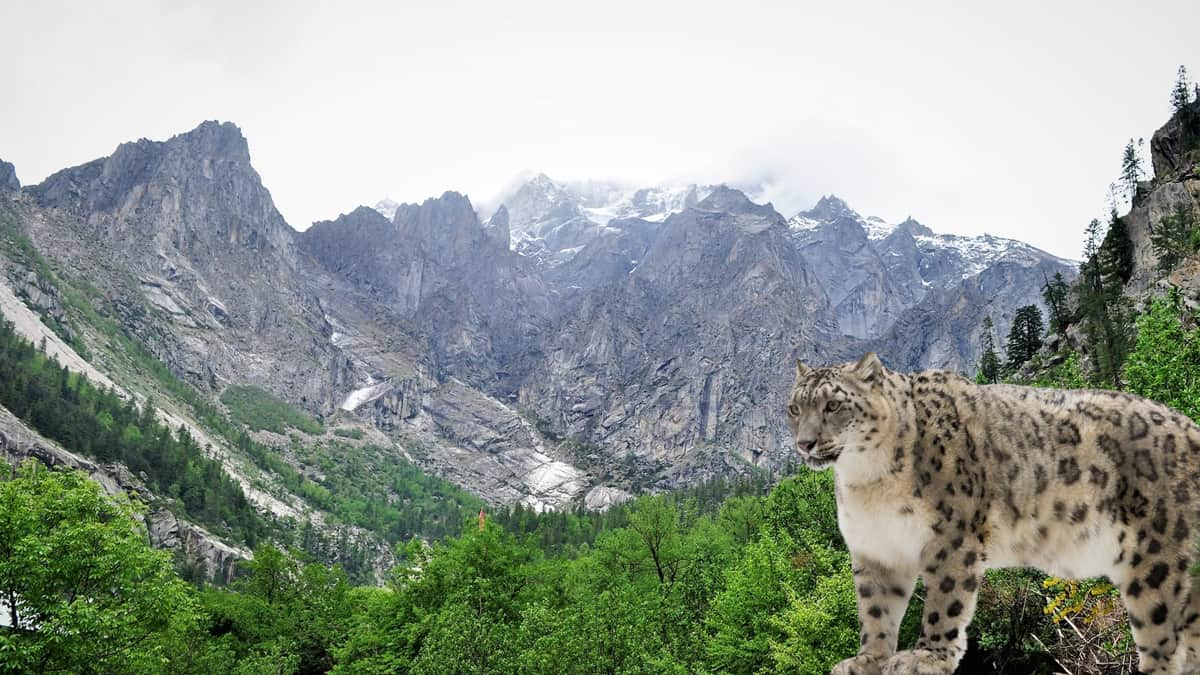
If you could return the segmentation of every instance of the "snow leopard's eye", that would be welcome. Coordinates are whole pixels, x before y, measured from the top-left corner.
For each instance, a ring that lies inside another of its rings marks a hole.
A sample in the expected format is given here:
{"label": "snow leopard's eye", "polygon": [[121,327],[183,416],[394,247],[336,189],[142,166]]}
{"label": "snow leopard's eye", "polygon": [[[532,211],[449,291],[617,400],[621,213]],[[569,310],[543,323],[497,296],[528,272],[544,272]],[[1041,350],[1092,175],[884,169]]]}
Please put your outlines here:
{"label": "snow leopard's eye", "polygon": [[841,401],[837,400],[831,400],[826,403],[825,408],[826,412],[832,413],[838,411],[841,407]]}
{"label": "snow leopard's eye", "polygon": [[787,407],[788,414],[794,417],[799,416],[800,412],[799,406],[795,403],[790,403]]}

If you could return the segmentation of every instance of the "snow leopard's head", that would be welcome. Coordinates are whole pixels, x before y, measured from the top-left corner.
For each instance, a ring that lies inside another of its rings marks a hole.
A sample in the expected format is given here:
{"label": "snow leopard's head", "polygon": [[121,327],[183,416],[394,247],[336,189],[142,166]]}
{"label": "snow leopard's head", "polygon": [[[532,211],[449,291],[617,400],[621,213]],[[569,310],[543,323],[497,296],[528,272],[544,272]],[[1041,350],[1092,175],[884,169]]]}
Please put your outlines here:
{"label": "snow leopard's head", "polygon": [[[800,361],[796,362],[796,378],[786,408],[788,424],[792,432],[796,451],[806,465],[814,469],[822,469],[832,465],[848,453],[882,452],[888,436],[893,435],[896,416],[893,403],[887,395],[885,384],[895,375],[886,369],[874,353],[869,353],[856,363],[811,370]],[[879,457],[880,462],[887,462],[890,457]]]}

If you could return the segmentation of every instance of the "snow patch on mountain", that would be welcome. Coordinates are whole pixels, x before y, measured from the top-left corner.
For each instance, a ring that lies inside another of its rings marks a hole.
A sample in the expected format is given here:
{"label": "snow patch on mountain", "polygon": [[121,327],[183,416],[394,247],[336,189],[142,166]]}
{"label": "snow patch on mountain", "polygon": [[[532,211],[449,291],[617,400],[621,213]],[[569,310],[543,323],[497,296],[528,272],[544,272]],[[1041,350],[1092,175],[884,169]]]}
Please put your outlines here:
{"label": "snow patch on mountain", "polygon": [[375,400],[385,393],[391,385],[388,381],[372,384],[353,391],[347,396],[339,406],[341,410],[352,412],[365,403]]}
{"label": "snow patch on mountain", "polygon": [[[813,209],[799,213],[788,220],[789,229],[797,236],[804,237],[834,223],[848,219],[857,222],[873,245],[883,250],[887,249],[885,242],[899,231],[905,231],[911,236],[919,252],[924,255],[948,255],[958,259],[961,267],[961,278],[966,279],[976,275],[998,262],[1008,262],[1027,267],[1034,266],[1046,261],[1053,261],[1070,266],[1077,265],[1076,261],[1060,258],[1021,241],[986,234],[973,236],[935,233],[911,218],[901,223],[891,223],[877,216],[863,217],[848,207],[845,202],[833,196],[826,196]],[[890,256],[901,255],[896,251],[891,249]]]}
{"label": "snow patch on mountain", "polygon": [[862,224],[867,233],[869,239],[873,241],[881,240],[885,239],[889,236],[896,230],[897,226],[887,222],[883,219],[877,216],[870,216],[863,220]]}
{"label": "snow patch on mountain", "polygon": [[1020,241],[997,237],[987,234],[979,236],[968,236],[941,234],[932,236],[920,235],[914,237],[918,247],[923,251],[948,250],[958,254],[964,263],[962,278],[966,279],[978,274],[991,265],[1001,261],[1010,262],[1027,267],[1034,266],[1049,258],[1068,265],[1074,264],[1074,261],[1058,258]]}
{"label": "snow patch on mountain", "polygon": [[637,218],[656,223],[701,201],[712,191],[712,186],[690,185],[663,185],[646,188],[637,188],[617,183],[601,181],[558,181],[539,173],[505,199],[504,204],[509,212],[513,250],[542,258],[559,260],[561,256],[550,255],[569,249],[576,249],[609,230],[620,232],[610,224],[620,219]]}
{"label": "snow patch on mountain", "polygon": [[389,198],[384,198],[375,204],[373,209],[378,212],[389,220],[394,220],[395,212],[399,208],[400,204]]}

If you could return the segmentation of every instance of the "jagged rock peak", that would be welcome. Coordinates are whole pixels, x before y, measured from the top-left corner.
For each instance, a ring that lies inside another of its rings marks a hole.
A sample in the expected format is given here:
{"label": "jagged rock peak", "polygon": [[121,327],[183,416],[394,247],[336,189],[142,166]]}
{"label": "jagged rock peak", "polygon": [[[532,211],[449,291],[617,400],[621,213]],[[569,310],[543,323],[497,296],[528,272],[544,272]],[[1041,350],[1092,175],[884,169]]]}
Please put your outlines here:
{"label": "jagged rock peak", "polygon": [[349,213],[340,215],[334,221],[325,221],[321,223],[315,223],[314,226],[332,223],[344,228],[352,228],[375,227],[380,225],[391,226],[391,222],[375,209],[370,207],[360,205]]}
{"label": "jagged rock peak", "polygon": [[16,175],[14,164],[0,160],[0,192],[11,190],[15,191],[20,189],[20,183]]}
{"label": "jagged rock peak", "polygon": [[543,172],[539,172],[527,181],[528,185],[548,187],[561,188],[561,185],[555,181]]}
{"label": "jagged rock peak", "polygon": [[[176,135],[165,141],[140,140],[120,144],[111,156],[97,159],[82,165],[58,171],[30,190],[44,206],[65,206],[86,204],[85,209],[107,211],[124,203],[125,196],[137,186],[154,181],[168,181],[183,185],[196,177],[209,182],[219,174],[238,176],[240,189],[262,202],[269,202],[269,196],[251,165],[247,141],[237,126],[227,122],[206,121],[190,131]],[[273,205],[257,204],[265,209],[274,210]]]}
{"label": "jagged rock peak", "polygon": [[1154,133],[1151,139],[1151,159],[1156,177],[1167,178],[1188,170],[1200,162],[1200,97],[1173,115],[1165,124]]}
{"label": "jagged rock peak", "polygon": [[404,203],[397,207],[393,221],[403,233],[431,233],[436,229],[471,227],[479,227],[478,217],[470,201],[466,196],[454,191],[447,191],[437,198],[430,198],[419,204]]}
{"label": "jagged rock peak", "polygon": [[506,249],[511,247],[511,236],[509,224],[509,214],[507,208],[502,204],[497,210],[489,219],[485,227],[485,233],[499,245]]}
{"label": "jagged rock peak", "polygon": [[397,236],[395,225],[374,209],[360,206],[349,213],[340,215],[334,220],[318,221],[299,235],[302,247],[331,269],[339,270],[360,260],[392,246]]}
{"label": "jagged rock peak", "polygon": [[857,220],[861,219],[858,213],[851,209],[845,201],[834,195],[827,195],[822,197],[812,209],[800,213],[799,215],[816,221],[829,222],[842,218],[847,217]]}
{"label": "jagged rock peak", "polygon": [[400,204],[389,198],[384,198],[376,203],[373,209],[390,221],[393,221],[396,211]]}
{"label": "jagged rock peak", "polygon": [[763,205],[756,204],[749,199],[744,192],[726,185],[720,185],[713,188],[712,192],[704,199],[697,203],[695,208],[705,211],[711,211],[735,214],[748,214],[764,216],[773,215],[779,217],[770,203]]}
{"label": "jagged rock peak", "polygon": [[507,228],[509,223],[509,214],[506,206],[501,204],[489,220],[489,226],[502,226]]}
{"label": "jagged rock peak", "polygon": [[238,126],[231,122],[222,122],[208,119],[191,131],[179,134],[166,141],[168,145],[173,144],[184,145],[200,157],[250,161],[248,142]]}
{"label": "jagged rock peak", "polygon": [[138,167],[152,157],[170,154],[176,154],[199,160],[229,160],[250,163],[249,144],[239,128],[234,123],[209,120],[203,122],[193,130],[177,134],[165,141],[155,141],[143,138],[133,142],[121,143],[106,162],[108,167]]}
{"label": "jagged rock peak", "polygon": [[896,226],[896,231],[901,231],[907,233],[912,236],[935,236],[935,234],[931,229],[909,216],[902,222]]}

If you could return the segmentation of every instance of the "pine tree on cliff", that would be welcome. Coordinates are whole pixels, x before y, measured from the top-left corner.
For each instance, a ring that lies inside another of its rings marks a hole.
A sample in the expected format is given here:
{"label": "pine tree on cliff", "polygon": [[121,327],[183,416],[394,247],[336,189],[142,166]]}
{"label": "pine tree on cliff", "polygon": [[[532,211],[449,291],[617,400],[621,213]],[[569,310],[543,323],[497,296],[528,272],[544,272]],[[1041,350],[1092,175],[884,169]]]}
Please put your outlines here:
{"label": "pine tree on cliff", "polygon": [[1105,286],[1119,293],[1121,288],[1129,281],[1133,272],[1133,244],[1125,221],[1114,209],[1110,215],[1110,224],[1099,250],[1099,264]]}
{"label": "pine tree on cliff", "polygon": [[1047,306],[1049,315],[1048,320],[1050,333],[1063,334],[1071,321],[1069,314],[1068,300],[1069,286],[1063,277],[1061,272],[1056,272],[1053,279],[1046,279],[1042,290],[1043,298]]}
{"label": "pine tree on cliff", "polygon": [[1197,213],[1182,203],[1178,203],[1172,214],[1162,216],[1157,223],[1150,223],[1150,239],[1153,250],[1157,258],[1157,270],[1164,275],[1172,271],[1185,259],[1195,260],[1200,249],[1200,218]]}
{"label": "pine tree on cliff", "polygon": [[1131,138],[1128,142],[1123,152],[1122,167],[1120,179],[1120,183],[1127,199],[1132,201],[1136,195],[1138,182],[1143,179],[1145,175],[1139,150],[1144,141],[1140,138],[1137,143]]}
{"label": "pine tree on cliff", "polygon": [[1191,101],[1192,92],[1190,90],[1188,74],[1185,66],[1180,65],[1177,72],[1177,78],[1171,93],[1171,102],[1174,115],[1178,114],[1185,110]]}

